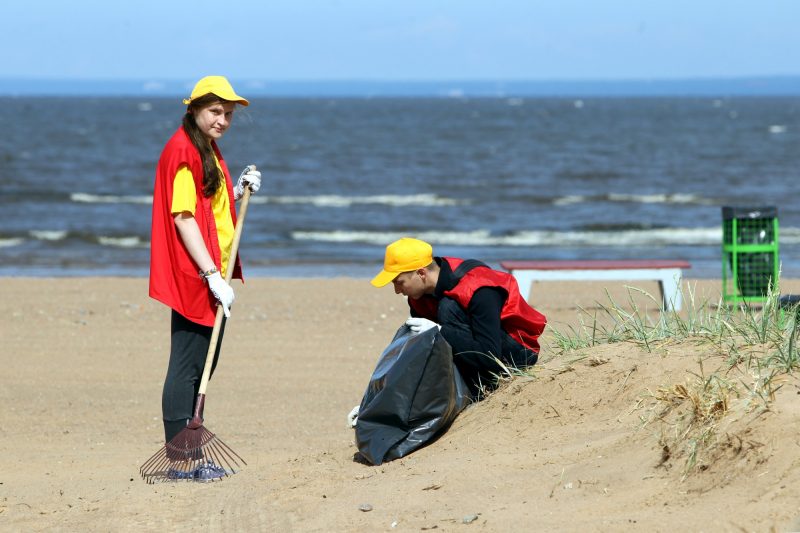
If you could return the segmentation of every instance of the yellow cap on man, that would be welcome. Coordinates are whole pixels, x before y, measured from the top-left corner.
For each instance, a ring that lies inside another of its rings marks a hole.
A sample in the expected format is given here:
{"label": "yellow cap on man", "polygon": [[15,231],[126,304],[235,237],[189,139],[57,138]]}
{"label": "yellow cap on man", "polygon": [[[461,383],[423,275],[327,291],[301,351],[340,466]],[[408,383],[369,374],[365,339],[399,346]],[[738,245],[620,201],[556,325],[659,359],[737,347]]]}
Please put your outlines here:
{"label": "yellow cap on man", "polygon": [[236,93],[227,79],[223,76],[206,76],[197,82],[189,98],[183,100],[184,105],[188,105],[193,101],[207,94],[211,93],[224,100],[238,103],[244,106],[248,106],[250,102]]}
{"label": "yellow cap on man", "polygon": [[383,270],[371,280],[371,284],[376,287],[382,287],[393,281],[400,273],[413,271],[426,267],[433,262],[433,251],[431,245],[421,240],[406,237],[389,244],[386,248]]}

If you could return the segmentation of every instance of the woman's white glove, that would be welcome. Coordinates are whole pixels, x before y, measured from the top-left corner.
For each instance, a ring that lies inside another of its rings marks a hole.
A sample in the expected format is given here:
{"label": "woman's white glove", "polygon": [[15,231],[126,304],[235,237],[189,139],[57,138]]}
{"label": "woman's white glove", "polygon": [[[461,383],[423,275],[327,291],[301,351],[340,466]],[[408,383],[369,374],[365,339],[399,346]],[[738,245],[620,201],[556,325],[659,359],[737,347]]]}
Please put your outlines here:
{"label": "woman's white glove", "polygon": [[350,412],[347,417],[348,423],[350,427],[355,428],[357,423],[358,416],[360,405],[356,405]]}
{"label": "woman's white glove", "polygon": [[233,289],[221,276],[219,272],[215,272],[205,278],[212,293],[219,302],[222,305],[225,317],[230,317],[230,308],[235,298]]}
{"label": "woman's white glove", "polygon": [[406,320],[405,324],[410,327],[413,332],[420,333],[434,327],[441,329],[440,325],[432,321],[425,318],[417,317],[411,317]]}
{"label": "woman's white glove", "polygon": [[255,165],[250,165],[244,169],[244,170],[239,177],[236,185],[234,189],[234,199],[238,200],[243,196],[245,187],[248,185],[252,193],[256,193],[259,189],[261,184],[261,175],[260,171],[257,171]]}

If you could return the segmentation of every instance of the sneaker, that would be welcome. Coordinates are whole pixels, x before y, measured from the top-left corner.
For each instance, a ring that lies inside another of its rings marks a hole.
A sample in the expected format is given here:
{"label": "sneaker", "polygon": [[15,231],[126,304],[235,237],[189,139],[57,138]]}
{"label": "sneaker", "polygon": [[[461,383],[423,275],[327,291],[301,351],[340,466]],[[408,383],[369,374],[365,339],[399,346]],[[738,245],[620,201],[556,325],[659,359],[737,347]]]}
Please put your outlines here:
{"label": "sneaker", "polygon": [[170,468],[166,474],[167,479],[172,480],[194,480],[196,471],[185,471],[173,468]]}
{"label": "sneaker", "polygon": [[219,479],[228,475],[225,469],[210,461],[201,465],[193,472],[194,480],[202,482],[213,481]]}

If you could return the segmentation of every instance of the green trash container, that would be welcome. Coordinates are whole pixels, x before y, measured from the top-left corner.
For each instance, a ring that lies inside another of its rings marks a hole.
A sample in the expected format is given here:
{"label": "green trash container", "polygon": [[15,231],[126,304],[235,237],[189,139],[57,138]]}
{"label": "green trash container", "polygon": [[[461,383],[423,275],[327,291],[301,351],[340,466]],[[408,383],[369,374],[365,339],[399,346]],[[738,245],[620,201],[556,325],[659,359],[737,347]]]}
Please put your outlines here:
{"label": "green trash container", "polygon": [[733,303],[766,301],[771,284],[777,291],[779,264],[778,229],[777,207],[736,207],[726,206],[722,208],[723,228],[723,297],[725,302]]}

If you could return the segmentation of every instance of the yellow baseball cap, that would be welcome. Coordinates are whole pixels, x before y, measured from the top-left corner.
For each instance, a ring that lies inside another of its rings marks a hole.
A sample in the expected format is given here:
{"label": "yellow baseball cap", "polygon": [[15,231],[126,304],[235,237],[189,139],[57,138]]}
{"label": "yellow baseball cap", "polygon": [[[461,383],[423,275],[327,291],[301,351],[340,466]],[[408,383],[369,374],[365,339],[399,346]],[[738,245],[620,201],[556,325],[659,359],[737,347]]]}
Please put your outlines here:
{"label": "yellow baseball cap", "polygon": [[206,76],[197,82],[189,99],[183,99],[183,104],[188,105],[194,100],[207,94],[212,93],[220,98],[224,100],[238,103],[244,106],[249,106],[248,100],[236,94],[228,80],[223,76]]}
{"label": "yellow baseball cap", "polygon": [[433,251],[431,245],[423,241],[412,238],[402,238],[386,246],[386,250],[383,270],[371,280],[371,284],[376,287],[383,287],[395,279],[400,273],[413,271],[426,267],[433,262]]}

